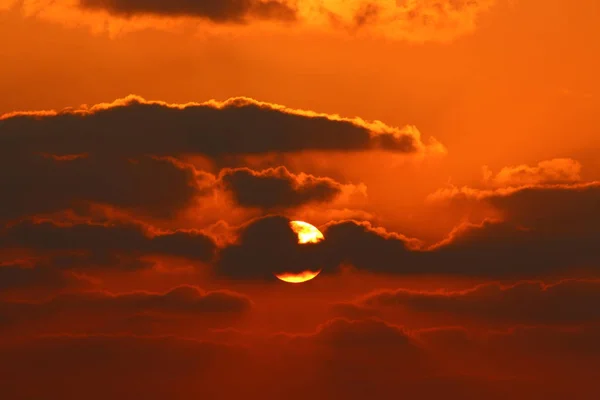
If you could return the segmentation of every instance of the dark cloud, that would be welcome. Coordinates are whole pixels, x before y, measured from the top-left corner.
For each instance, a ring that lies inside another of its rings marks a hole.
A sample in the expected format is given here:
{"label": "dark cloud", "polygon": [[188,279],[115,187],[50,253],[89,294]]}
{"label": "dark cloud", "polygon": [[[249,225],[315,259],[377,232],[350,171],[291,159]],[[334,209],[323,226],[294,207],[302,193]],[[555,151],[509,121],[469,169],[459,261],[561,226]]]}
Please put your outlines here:
{"label": "dark cloud", "polygon": [[297,207],[305,204],[330,201],[342,193],[343,185],[329,178],[323,178],[310,175],[297,175],[290,173],[284,166],[260,171],[254,171],[247,168],[225,169],[220,173],[219,178],[225,189],[231,193],[236,203],[242,206],[266,209],[281,209]]}
{"label": "dark cloud", "polygon": [[460,291],[432,292],[401,289],[393,291],[380,291],[363,297],[355,302],[335,305],[335,310],[340,315],[347,315],[351,313],[369,315],[395,311],[428,313],[442,316],[446,323],[450,321],[464,323],[469,320],[475,323],[499,322],[510,325],[519,324],[565,324],[600,323],[600,312],[596,306],[600,300],[600,281],[569,280],[550,285],[534,282],[524,282],[504,287],[498,284],[484,284],[471,289]]}
{"label": "dark cloud", "polygon": [[[62,225],[51,222],[42,222],[24,221],[0,231],[0,243],[4,249],[14,248],[18,249],[25,248],[35,252],[76,251],[82,251],[88,254],[100,264],[109,264],[115,255],[141,256],[152,255],[160,255],[180,257],[206,262],[212,260],[215,250],[215,245],[212,239],[205,235],[194,231],[178,231],[156,234],[145,231],[143,226],[135,224],[103,224],[83,223],[67,225]],[[70,265],[77,261],[66,257],[65,264]]]}
{"label": "dark cloud", "polygon": [[40,267],[36,265],[32,266],[16,263],[0,264],[0,290],[5,291],[9,291],[15,289],[44,288],[49,288],[54,289],[72,286],[78,283],[77,279],[58,270],[51,268]]}
{"label": "dark cloud", "polygon": [[[561,399],[571,396],[583,399],[596,398],[598,371],[593,367],[598,355],[597,330],[556,331],[545,328],[523,328],[501,333],[488,333],[480,339],[463,330],[443,328],[428,331],[406,332],[398,327],[374,320],[364,321],[333,320],[326,323],[310,335],[290,335],[282,342],[280,337],[265,338],[264,345],[236,346],[167,337],[109,336],[72,336],[45,337],[0,344],[0,390],[7,398],[102,399],[117,397],[159,399],[169,398],[186,399],[198,398],[225,399],[241,397],[248,399],[305,399],[360,398],[395,399],[400,395],[411,398]],[[65,380],[65,376],[77,378]]]}
{"label": "dark cloud", "polygon": [[488,198],[504,211],[505,221],[486,221],[481,224],[466,224],[453,231],[446,239],[431,247],[424,246],[420,241],[388,232],[365,223],[346,221],[331,223],[324,228],[325,241],[313,246],[298,245],[286,219],[281,217],[257,220],[244,227],[244,234],[237,244],[225,248],[221,253],[220,272],[230,276],[249,278],[266,278],[283,268],[293,272],[322,269],[327,273],[334,272],[342,265],[350,265],[360,270],[380,273],[414,275],[433,274],[499,279],[535,279],[544,276],[566,277],[574,273],[597,273],[600,257],[597,247],[600,236],[600,207],[596,207],[600,192],[594,187],[584,189],[558,189],[558,193],[547,189],[526,189],[508,196]]}
{"label": "dark cloud", "polygon": [[172,105],[156,102],[149,102],[137,97],[129,97],[112,105],[83,110],[68,110],[58,113],[16,113],[0,118],[0,147],[8,154],[20,154],[45,153],[57,155],[84,154],[132,157],[150,154],[154,155],[175,156],[183,154],[198,154],[214,158],[227,156],[279,152],[295,152],[307,150],[338,151],[359,151],[373,149],[380,149],[404,153],[415,153],[425,148],[418,135],[412,130],[402,130],[380,124],[371,125],[357,119],[352,120],[305,111],[296,111],[244,98],[231,99],[223,103],[210,102],[204,104]]}
{"label": "dark cloud", "polygon": [[220,251],[217,269],[218,274],[238,279],[275,280],[274,273],[289,272],[301,272],[309,270],[318,271],[321,267],[320,263],[323,258],[322,254],[323,248],[321,243],[299,245],[297,234],[291,229],[288,218],[276,216],[270,216],[249,222],[240,229],[238,241],[236,243],[226,247]]}
{"label": "dark cloud", "polygon": [[94,10],[105,10],[115,15],[124,16],[131,16],[141,14],[148,14],[160,16],[188,16],[204,18],[216,23],[243,23],[249,18],[254,18],[287,21],[292,21],[296,19],[296,10],[283,1],[269,0],[176,0],[172,1],[150,0],[79,0],[81,7]]}
{"label": "dark cloud", "polygon": [[326,239],[325,243],[326,251],[325,265],[328,271],[334,270],[342,264],[348,264],[362,270],[372,270],[380,272],[399,273],[416,273],[421,272],[420,267],[417,263],[418,252],[412,251],[420,242],[395,234],[391,234],[373,227],[369,224],[352,221],[344,221],[336,223],[329,224],[324,233]]}
{"label": "dark cloud", "polygon": [[[0,381],[0,391],[6,399],[42,398],[49,400],[67,400],[84,399],[95,400],[136,398],[153,399],[185,399],[202,398],[221,399],[241,397],[251,386],[244,378],[243,370],[250,371],[253,364],[249,364],[247,352],[242,348],[170,337],[97,336],[64,336],[41,338],[0,347],[0,371],[3,377]],[[242,390],[231,384],[232,379],[239,385],[245,383]]]}
{"label": "dark cloud", "polygon": [[442,274],[505,279],[526,278],[533,279],[548,275],[567,276],[571,273],[597,273],[600,262],[600,253],[597,249],[600,238],[600,186],[596,183],[589,184],[534,186],[502,191],[464,191],[456,196],[468,196],[474,201],[485,202],[494,207],[501,216],[502,220],[487,220],[480,224],[466,224],[458,227],[444,240],[434,246],[426,247],[405,238],[388,234],[353,222],[331,225],[324,233],[337,258],[332,265],[339,264],[339,257],[360,269],[389,273],[420,274]]}
{"label": "dark cloud", "polygon": [[[249,298],[239,293],[228,291],[220,291],[204,292],[193,286],[182,286],[165,293],[136,292],[121,294],[113,294],[102,292],[84,292],[59,295],[45,302],[38,303],[5,301],[0,303],[0,315],[2,320],[6,321],[3,327],[6,332],[40,334],[68,332],[73,333],[112,333],[144,328],[166,333],[177,333],[181,330],[193,331],[200,325],[204,324],[220,326],[232,324],[237,319],[251,310],[253,303]],[[184,321],[183,327],[178,321]]]}
{"label": "dark cloud", "polygon": [[79,157],[59,158],[37,154],[9,154],[0,161],[0,185],[3,189],[3,195],[0,199],[0,220],[10,220],[30,215],[49,213],[70,208],[81,208],[90,203],[100,203],[124,209],[134,210],[145,215],[157,217],[170,217],[190,204],[194,198],[202,193],[202,179],[192,167],[169,160],[146,157],[129,159],[104,156],[86,155]]}
{"label": "dark cloud", "polygon": [[398,327],[376,319],[352,320],[337,318],[329,321],[318,327],[315,333],[308,335],[299,335],[294,338],[308,340],[316,344],[329,346],[343,349],[348,348],[356,348],[367,347],[372,350],[379,347],[384,348],[388,351],[394,348],[399,347],[409,351],[415,351],[419,349],[414,341],[405,331]]}
{"label": "dark cloud", "polygon": [[[193,154],[207,157],[219,162],[232,157],[252,154],[283,153],[306,151],[363,151],[376,149],[404,153],[416,153],[426,149],[416,130],[403,130],[387,126],[306,111],[293,110],[244,98],[235,98],[222,103],[212,102],[201,104],[175,105],[152,102],[133,96],[111,104],[60,112],[14,113],[0,117],[0,147],[5,151],[0,163],[0,186],[4,189],[0,201],[0,222],[11,221],[24,217],[101,204],[136,213],[147,217],[170,218],[191,205],[195,199],[211,190],[216,178],[170,157]],[[292,174],[280,168],[271,171],[227,170],[222,176],[224,185],[234,193],[234,198],[244,206],[268,208],[291,207],[314,201],[328,201],[341,192],[342,186],[333,180]]]}
{"label": "dark cloud", "polygon": [[550,234],[556,237],[565,236],[571,236],[581,240],[600,240],[600,183],[594,182],[585,184],[561,185],[545,185],[524,187],[507,193],[497,192],[491,192],[483,196],[481,200],[489,203],[500,211],[505,219],[542,234]]}
{"label": "dark cloud", "polygon": [[450,199],[490,204],[502,216],[500,221],[489,220],[479,224],[468,224],[455,230],[449,237],[426,254],[430,263],[444,266],[449,272],[458,267],[463,267],[463,273],[480,276],[511,277],[517,276],[531,278],[549,274],[564,275],[569,271],[596,271],[600,261],[600,254],[597,250],[600,234],[600,187],[597,182],[587,184],[529,186],[508,190],[486,191],[466,189],[450,194]]}
{"label": "dark cloud", "polygon": [[77,251],[72,252],[66,251],[66,252],[49,256],[42,256],[38,263],[38,268],[45,268],[66,271],[73,270],[77,271],[90,270],[106,270],[111,269],[117,271],[134,271],[152,268],[155,264],[153,261],[141,259],[135,254],[117,254],[104,251],[87,252]]}

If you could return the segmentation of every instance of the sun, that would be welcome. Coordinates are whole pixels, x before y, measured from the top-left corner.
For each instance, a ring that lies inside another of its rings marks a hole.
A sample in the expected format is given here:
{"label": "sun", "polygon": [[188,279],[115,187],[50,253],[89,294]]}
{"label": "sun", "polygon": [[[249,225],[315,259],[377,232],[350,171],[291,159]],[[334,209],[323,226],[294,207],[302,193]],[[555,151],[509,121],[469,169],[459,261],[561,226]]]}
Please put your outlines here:
{"label": "sun", "polygon": [[[298,243],[302,245],[319,243],[324,240],[324,235],[314,226],[308,223],[301,221],[291,221],[290,224],[291,229],[297,234],[298,239]],[[303,283],[312,280],[321,273],[321,269],[315,271],[307,270],[300,273],[288,273],[274,274],[277,278],[284,282],[291,283]]]}
{"label": "sun", "polygon": [[315,272],[311,271],[305,271],[298,274],[286,273],[274,275],[279,279],[284,282],[289,283],[303,283],[309,281],[313,279],[320,274],[321,270]]}
{"label": "sun", "polygon": [[301,221],[291,221],[290,225],[293,231],[297,234],[298,238],[298,243],[302,244],[313,243],[317,243],[324,240],[324,235],[314,226],[308,223]]}

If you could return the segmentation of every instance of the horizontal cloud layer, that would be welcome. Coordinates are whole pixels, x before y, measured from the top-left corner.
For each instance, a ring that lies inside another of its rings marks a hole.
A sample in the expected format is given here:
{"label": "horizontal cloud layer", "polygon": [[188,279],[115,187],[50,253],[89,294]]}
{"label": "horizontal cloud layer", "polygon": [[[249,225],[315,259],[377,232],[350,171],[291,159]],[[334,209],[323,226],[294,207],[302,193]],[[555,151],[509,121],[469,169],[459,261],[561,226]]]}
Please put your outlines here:
{"label": "horizontal cloud layer", "polygon": [[58,289],[73,286],[78,283],[77,279],[62,272],[54,268],[47,268],[37,265],[33,266],[16,263],[5,263],[0,265],[0,290],[5,291],[16,289],[36,289],[40,288],[49,289]]}
{"label": "horizontal cloud layer", "polygon": [[101,257],[111,255],[129,255],[133,256],[156,255],[182,257],[207,262],[213,258],[216,247],[212,239],[205,235],[194,231],[177,231],[161,233],[152,232],[140,224],[105,224],[93,223],[59,224],[51,222],[45,222],[23,221],[0,232],[0,244],[3,248],[28,249],[34,252],[83,252]]}
{"label": "horizontal cloud layer", "polygon": [[[223,192],[231,197],[232,202],[221,207],[241,207],[275,211],[291,209],[313,203],[326,203],[341,199],[366,198],[366,188],[362,185],[342,184],[330,178],[291,173],[284,167],[256,171],[246,168],[224,169],[216,176],[210,173],[199,171],[192,165],[166,157],[148,157],[125,158],[85,155],[73,156],[31,155],[4,158],[0,163],[6,167],[0,170],[0,184],[6,191],[0,202],[0,221],[11,221],[34,215],[45,215],[72,209],[82,212],[94,205],[105,206],[142,216],[163,219],[172,218],[200,202],[209,201],[214,194]],[[18,168],[10,168],[10,164],[18,164]]]}
{"label": "horizontal cloud layer", "polygon": [[130,16],[138,14],[150,14],[166,16],[193,16],[205,18],[218,23],[242,23],[248,18],[271,19],[287,21],[293,20],[297,17],[295,10],[282,1],[270,0],[204,0],[200,1],[178,0],[165,2],[157,1],[129,0],[80,0],[80,6],[94,10],[105,10],[113,14],[123,16]]}
{"label": "horizontal cloud layer", "polygon": [[484,284],[470,289],[458,291],[420,291],[404,289],[379,291],[362,297],[351,303],[342,303],[334,305],[334,310],[342,315],[354,316],[359,315],[376,315],[380,312],[392,312],[397,311],[427,313],[441,316],[445,319],[464,322],[468,320],[477,323],[499,322],[510,325],[519,324],[535,325],[540,324],[580,324],[600,322],[600,311],[595,306],[600,300],[600,281],[568,280],[548,285],[538,282],[523,282],[508,286],[502,286],[498,284]]}
{"label": "horizontal cloud layer", "polygon": [[[10,397],[79,398],[104,399],[115,393],[129,397],[142,396],[149,399],[207,397],[217,399],[241,397],[252,399],[305,399],[352,398],[372,395],[378,398],[388,398],[391,392],[412,397],[458,399],[483,397],[491,399],[565,398],[571,395],[581,399],[596,394],[594,360],[600,354],[594,329],[562,331],[545,328],[522,328],[507,332],[489,333],[480,339],[458,328],[439,328],[431,330],[408,332],[397,326],[374,320],[355,321],[333,319],[309,335],[291,335],[282,342],[281,335],[264,339],[264,345],[237,346],[170,337],[145,337],[126,335],[66,335],[38,338],[0,345],[0,370],[5,378],[0,383],[0,390]],[[89,363],[95,368],[81,368]],[[65,380],[64,375],[78,378]],[[35,379],[36,385],[28,384]]]}
{"label": "horizontal cloud layer", "polygon": [[4,194],[0,200],[0,221],[40,214],[45,214],[72,208],[84,208],[91,203],[103,204],[156,217],[170,217],[191,204],[194,198],[202,194],[206,176],[200,176],[193,167],[170,160],[150,157],[140,157],[132,159],[93,155],[83,155],[67,157],[33,154],[21,154],[17,156],[13,153],[0,160],[0,185],[4,190]]}
{"label": "horizontal cloud layer", "polygon": [[[85,292],[59,295],[47,301],[38,303],[26,302],[0,301],[0,329],[5,333],[26,334],[42,334],[67,332],[74,333],[113,333],[145,330],[151,333],[176,333],[184,331],[187,323],[189,334],[198,324],[206,326],[229,326],[237,318],[248,312],[253,304],[249,298],[239,293],[228,291],[219,291],[205,292],[191,286],[181,286],[164,293],[136,292],[121,294],[114,294],[102,292]],[[180,327],[183,321],[184,328]]]}
{"label": "horizontal cloud layer", "polygon": [[278,22],[282,29],[293,29],[299,32],[314,31],[355,35],[381,36],[397,40],[405,40],[414,42],[437,41],[449,41],[474,31],[477,19],[494,5],[495,0],[429,0],[407,1],[385,0],[348,0],[344,1],[330,0],[206,0],[199,1],[173,0],[168,2],[133,0],[2,0],[0,8],[19,7],[26,16],[33,16],[63,23],[72,26],[88,25],[93,31],[114,34],[150,28],[170,30],[187,23],[197,28],[199,18],[202,22],[200,30],[218,30],[247,29],[249,25],[267,21]]}
{"label": "horizontal cloud layer", "polygon": [[[600,263],[600,254],[597,249],[600,232],[600,185],[596,183],[529,186],[505,190],[489,191],[470,190],[458,192],[452,196],[466,196],[470,201],[485,202],[496,209],[501,219],[487,220],[479,224],[465,224],[458,227],[444,240],[433,246],[425,246],[417,240],[408,238],[373,227],[369,224],[352,221],[331,223],[324,227],[325,241],[299,253],[293,246],[295,236],[284,222],[276,224],[256,222],[258,228],[252,231],[257,239],[250,239],[251,234],[245,234],[237,245],[223,252],[227,273],[235,275],[235,270],[247,277],[263,277],[269,275],[274,265],[286,265],[292,271],[299,272],[302,266],[334,272],[341,264],[349,264],[361,270],[395,274],[438,274],[506,279],[533,278],[552,275],[564,276],[568,273],[591,272],[597,274]],[[264,241],[264,245],[286,241],[287,247],[282,244],[277,255],[262,263],[261,252],[253,253],[259,246],[253,240]]]}
{"label": "horizontal cloud layer", "polygon": [[[0,146],[10,154],[23,154],[44,153],[56,155],[91,154],[132,157],[149,154],[171,156],[186,154],[196,154],[212,157],[277,152],[294,152],[310,150],[331,151],[360,151],[377,149],[403,153],[423,152],[427,147],[421,142],[419,133],[413,126],[402,129],[388,126],[380,122],[369,123],[357,118],[353,119],[301,110],[296,110],[247,98],[233,98],[224,102],[210,101],[205,103],[173,104],[146,101],[136,95],[110,103],[86,108],[64,110],[60,112],[33,112],[8,114],[0,118]],[[432,145],[435,151],[444,149],[435,141]]]}

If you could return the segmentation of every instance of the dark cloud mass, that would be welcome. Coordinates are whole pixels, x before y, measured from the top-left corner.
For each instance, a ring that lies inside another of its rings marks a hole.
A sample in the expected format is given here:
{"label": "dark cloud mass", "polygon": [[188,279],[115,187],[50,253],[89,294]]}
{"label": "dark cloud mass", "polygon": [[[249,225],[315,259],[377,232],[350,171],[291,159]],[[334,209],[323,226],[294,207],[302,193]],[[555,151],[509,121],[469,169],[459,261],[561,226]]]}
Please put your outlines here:
{"label": "dark cloud mass", "polygon": [[134,224],[101,224],[83,223],[68,225],[62,225],[50,222],[40,222],[24,221],[0,231],[0,243],[3,248],[24,248],[39,252],[60,251],[83,251],[101,257],[112,254],[121,254],[138,256],[149,255],[159,255],[183,257],[206,262],[211,260],[214,254],[215,246],[213,240],[203,234],[192,231],[177,231],[152,235],[144,231],[143,226]]}
{"label": "dark cloud mass", "polygon": [[16,289],[33,288],[45,288],[56,289],[71,286],[77,283],[77,280],[64,274],[56,269],[37,266],[29,266],[15,263],[5,264],[0,265],[0,290],[5,291]]}
{"label": "dark cloud mass", "polygon": [[236,203],[245,207],[253,207],[265,209],[281,209],[292,208],[310,203],[331,201],[343,191],[340,183],[328,178],[323,178],[306,175],[302,177],[292,174],[284,167],[279,167],[257,172],[247,168],[227,169],[222,171],[219,178],[226,190],[231,192]]}
{"label": "dark cloud mass", "polygon": [[[594,380],[599,376],[593,362],[598,353],[596,330],[572,331],[557,331],[544,328],[531,328],[486,335],[485,340],[479,340],[457,330],[444,328],[407,334],[401,328],[376,321],[353,321],[335,320],[327,323],[316,332],[281,343],[272,338],[266,339],[266,345],[245,347],[168,337],[144,337],[127,335],[55,336],[36,338],[0,345],[0,390],[9,398],[80,399],[105,399],[117,395],[129,398],[162,399],[193,399],[197,398],[228,399],[242,397],[246,399],[308,399],[361,398],[394,399],[400,395],[411,398],[478,399],[533,399],[594,398],[599,392]],[[588,354],[578,363],[572,358]],[[418,341],[427,351],[423,351],[414,344]]]}
{"label": "dark cloud mass", "polygon": [[[0,301],[0,320],[5,321],[2,327],[4,334],[14,333],[21,334],[28,333],[37,334],[60,333],[65,331],[75,333],[112,333],[137,329],[144,326],[140,322],[159,324],[152,332],[174,333],[180,330],[192,331],[197,324],[212,326],[230,325],[238,318],[249,312],[254,304],[247,296],[231,291],[218,291],[204,292],[193,286],[181,286],[164,293],[137,292],[118,294],[99,292],[85,292],[59,295],[47,301],[38,303],[28,302]],[[177,323],[178,319],[185,322],[182,327]],[[164,326],[160,326],[161,320]]]}
{"label": "dark cloud mass", "polygon": [[237,243],[226,247],[220,251],[217,269],[217,274],[237,279],[264,280],[275,280],[274,273],[291,272],[299,273],[308,270],[316,271],[322,268],[323,252],[322,243],[299,245],[297,234],[291,229],[288,218],[276,216],[269,216],[251,222],[243,226],[240,230]]}
{"label": "dark cloud mass", "polygon": [[[262,228],[254,230],[247,230],[240,242],[221,252],[221,272],[248,277],[268,276],[283,265],[290,266],[290,272],[301,270],[302,265],[318,266],[326,272],[335,272],[340,265],[349,264],[360,270],[382,273],[412,275],[431,274],[500,279],[535,279],[541,276],[566,276],[573,271],[585,271],[597,274],[600,263],[600,254],[598,250],[600,207],[596,207],[600,197],[596,186],[549,189],[523,189],[507,195],[489,198],[503,213],[506,219],[502,221],[489,220],[479,224],[467,224],[456,229],[444,240],[434,246],[427,247],[417,240],[386,232],[365,223],[350,221],[330,223],[324,229],[325,241],[311,249],[310,256],[298,251],[292,234],[283,218],[279,224],[268,224],[261,220],[252,223]],[[265,240],[263,247],[248,244],[252,235],[256,235],[255,240]],[[287,239],[289,244],[278,246],[274,252],[268,244]],[[261,255],[271,252],[272,257]]]}
{"label": "dark cloud mass", "polygon": [[312,112],[291,110],[245,98],[235,98],[223,103],[210,102],[205,104],[171,105],[155,102],[149,102],[137,97],[130,97],[109,106],[99,106],[90,110],[69,110],[59,113],[21,114],[17,113],[0,118],[0,147],[10,154],[21,154],[44,153],[57,155],[90,154],[131,157],[150,154],[154,155],[175,156],[183,154],[198,154],[214,158],[226,156],[278,152],[295,152],[309,150],[336,151],[359,151],[373,149],[380,149],[404,153],[413,153],[422,150],[424,145],[414,133],[382,125],[369,125],[361,121],[316,114]]}
{"label": "dark cloud mass", "polygon": [[146,215],[165,218],[188,206],[195,197],[202,193],[200,179],[193,168],[170,160],[147,157],[132,159],[93,155],[86,155],[64,159],[38,154],[24,154],[16,155],[10,153],[0,161],[0,185],[3,189],[3,194],[0,200],[0,220],[10,220],[30,215],[49,213],[75,207],[82,207],[89,203],[100,203],[124,209],[133,210]]}
{"label": "dark cloud mass", "polygon": [[544,185],[525,187],[507,194],[493,192],[483,197],[483,201],[487,201],[502,212],[506,219],[520,224],[528,229],[533,229],[541,233],[556,235],[574,236],[582,238],[586,236],[591,238],[600,239],[600,183],[594,182],[585,184]]}
{"label": "dark cloud mass", "polygon": [[243,23],[250,17],[254,18],[287,21],[293,21],[296,17],[296,11],[283,1],[267,0],[171,0],[167,1],[155,0],[79,0],[81,7],[96,10],[101,9],[116,15],[129,16],[140,14],[151,14],[159,16],[190,16],[204,18],[216,23]]}
{"label": "dark cloud mass", "polygon": [[536,282],[521,282],[511,286],[504,286],[494,283],[481,285],[468,290],[456,291],[441,291],[433,292],[402,289],[393,291],[385,290],[364,296],[352,303],[342,303],[334,305],[334,310],[340,315],[357,315],[362,312],[365,316],[369,310],[373,316],[383,311],[408,310],[413,312],[434,313],[451,317],[453,321],[469,319],[478,323],[486,322],[501,322],[511,324],[575,324],[600,322],[600,312],[596,306],[600,300],[600,281],[569,280],[549,285]]}
{"label": "dark cloud mass", "polygon": [[[209,190],[212,176],[198,171],[192,166],[172,158],[187,155],[199,155],[217,161],[233,156],[310,151],[364,151],[377,149],[402,153],[418,153],[426,148],[415,131],[398,129],[380,124],[369,124],[357,119],[348,119],[305,111],[294,110],[245,98],[236,98],[220,103],[214,101],[202,104],[173,105],[146,101],[138,97],[132,96],[111,104],[58,112],[13,113],[0,117],[0,147],[4,151],[0,163],[0,186],[4,190],[0,202],[0,222],[9,221],[32,215],[45,214],[95,203],[107,205],[143,216],[158,218],[172,218]],[[316,201],[323,202],[334,198],[341,190],[340,184],[326,178],[292,174],[282,168],[257,172],[242,169],[228,170],[222,175],[224,185],[242,206],[265,208],[288,208]]]}

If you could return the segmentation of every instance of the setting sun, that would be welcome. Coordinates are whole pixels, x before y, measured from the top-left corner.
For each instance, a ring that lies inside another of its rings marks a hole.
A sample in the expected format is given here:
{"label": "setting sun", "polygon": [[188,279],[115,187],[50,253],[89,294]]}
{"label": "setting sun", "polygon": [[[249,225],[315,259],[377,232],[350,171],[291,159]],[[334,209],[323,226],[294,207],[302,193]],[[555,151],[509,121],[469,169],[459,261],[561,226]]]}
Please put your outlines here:
{"label": "setting sun", "polygon": [[323,234],[314,226],[308,223],[301,221],[291,221],[290,225],[292,229],[298,236],[298,242],[301,244],[313,243],[317,243],[325,239],[324,238]]}
{"label": "setting sun", "polygon": [[409,399],[600,399],[600,250],[600,56],[600,0],[0,0],[0,400],[246,399],[250,400]]}
{"label": "setting sun", "polygon": [[276,277],[282,281],[289,283],[303,283],[309,281],[313,279],[320,274],[321,270],[315,272],[311,271],[305,271],[299,274],[293,274],[289,273],[277,274]]}

